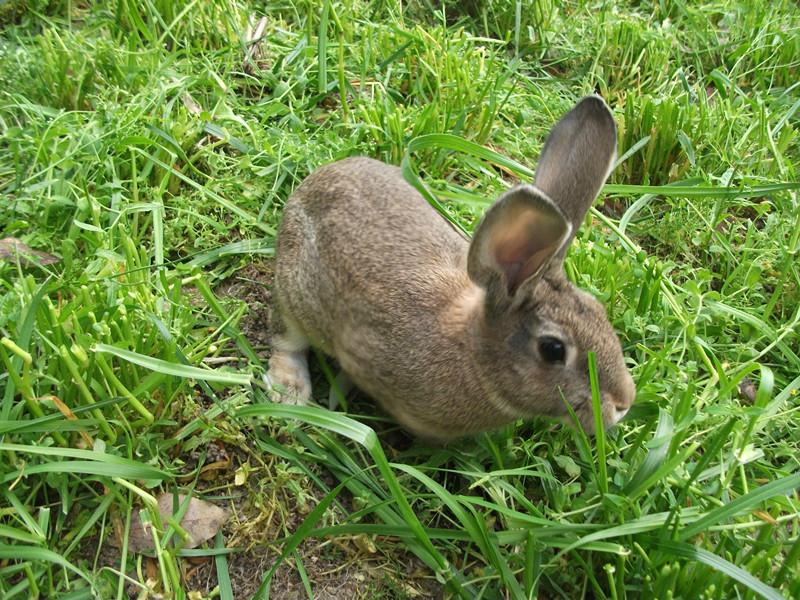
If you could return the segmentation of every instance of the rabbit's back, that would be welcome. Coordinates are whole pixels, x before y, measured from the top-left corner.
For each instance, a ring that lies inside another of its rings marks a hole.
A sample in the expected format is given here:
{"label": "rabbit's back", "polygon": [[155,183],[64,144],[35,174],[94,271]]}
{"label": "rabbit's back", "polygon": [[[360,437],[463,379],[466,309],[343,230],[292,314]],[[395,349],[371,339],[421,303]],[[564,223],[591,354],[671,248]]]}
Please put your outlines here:
{"label": "rabbit's back", "polygon": [[468,242],[458,233],[403,179],[399,169],[366,157],[354,157],[324,166],[311,174],[296,190],[286,206],[277,247],[279,284],[289,288],[289,281],[296,281],[297,289],[281,289],[278,294],[308,294],[316,289],[327,310],[362,304],[370,308],[392,312],[396,305],[410,299],[416,305],[438,302],[437,287],[442,284],[441,276],[447,271],[463,271]]}
{"label": "rabbit's back", "polygon": [[[283,315],[291,320],[314,345],[336,357],[358,386],[380,400],[390,390],[401,393],[410,383],[398,376],[449,358],[442,346],[443,336],[441,316],[451,302],[470,286],[465,267],[468,244],[403,178],[398,168],[361,156],[326,165],[313,173],[298,187],[286,205],[278,239],[275,295]],[[406,395],[415,396],[414,390],[407,389]]]}
{"label": "rabbit's back", "polygon": [[303,229],[310,227],[316,236],[318,249],[332,248],[332,256],[319,256],[329,261],[328,268],[360,272],[373,265],[393,280],[393,273],[386,272],[387,260],[399,267],[419,272],[440,263],[449,264],[466,258],[467,240],[455,231],[402,176],[399,168],[367,157],[353,157],[329,164],[313,172],[295,191],[286,208],[290,218],[297,211],[304,213]]}

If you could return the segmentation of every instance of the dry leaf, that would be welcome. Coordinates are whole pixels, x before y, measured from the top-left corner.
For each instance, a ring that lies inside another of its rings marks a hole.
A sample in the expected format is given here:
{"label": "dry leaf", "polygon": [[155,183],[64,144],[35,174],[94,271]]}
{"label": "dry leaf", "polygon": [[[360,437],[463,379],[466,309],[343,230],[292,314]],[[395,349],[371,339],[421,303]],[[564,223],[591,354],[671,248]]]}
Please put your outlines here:
{"label": "dry leaf", "polygon": [[[53,395],[48,395],[41,398],[41,400],[47,399],[52,401],[65,418],[69,420],[77,420],[76,416],[68,405],[67,405],[59,398]],[[78,430],[85,443],[87,448],[92,448],[94,444],[93,440],[85,430]]]}
{"label": "dry leaf", "polygon": [[182,101],[184,105],[190,114],[197,116],[201,115],[203,111],[202,107],[198,104],[188,92],[185,92],[182,96]]}
{"label": "dry leaf", "polygon": [[239,486],[244,485],[247,481],[249,475],[250,469],[249,464],[245,463],[240,466],[235,472],[234,485]]}
{"label": "dry leaf", "polygon": [[206,464],[201,469],[200,476],[204,481],[212,480],[217,477],[218,474],[214,472],[222,470],[225,471],[229,470],[231,463],[230,457],[226,457],[225,459]]}
{"label": "dry leaf", "polygon": [[59,262],[60,258],[42,251],[34,250],[18,239],[13,237],[7,237],[0,240],[0,259],[15,260],[18,258],[38,265],[49,265]]}
{"label": "dry leaf", "polygon": [[423,593],[415,588],[408,582],[400,582],[403,589],[407,596],[412,597],[418,597],[423,595]]}
{"label": "dry leaf", "polygon": [[374,554],[378,551],[371,537],[365,534],[360,534],[362,535],[357,535],[352,538],[352,541],[361,552],[367,554]]}
{"label": "dry leaf", "polygon": [[764,521],[773,525],[778,525],[778,521],[774,518],[768,513],[760,510],[755,510],[757,511],[753,511],[754,516],[756,516]]}
{"label": "dry leaf", "polygon": [[[181,547],[185,548],[194,548],[215,536],[228,517],[228,511],[208,502],[192,497],[188,500],[188,506],[180,524],[186,531],[189,537]],[[132,521],[128,547],[131,552],[142,552],[154,549],[152,532],[143,524],[137,511]],[[159,514],[165,527],[169,518],[173,516],[173,493],[164,493],[158,499]],[[187,496],[178,494],[175,502],[176,510],[186,501]],[[178,540],[177,534],[173,539]]]}
{"label": "dry leaf", "polygon": [[158,562],[152,558],[145,559],[146,583],[146,587],[151,590],[155,591],[158,587],[159,573]]}

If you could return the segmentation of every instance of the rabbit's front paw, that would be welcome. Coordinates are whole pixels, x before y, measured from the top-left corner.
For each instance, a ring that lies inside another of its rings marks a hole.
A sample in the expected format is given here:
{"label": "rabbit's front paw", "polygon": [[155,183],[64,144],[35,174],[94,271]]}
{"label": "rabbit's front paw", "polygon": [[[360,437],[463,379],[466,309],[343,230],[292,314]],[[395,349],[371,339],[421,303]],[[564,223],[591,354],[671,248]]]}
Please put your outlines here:
{"label": "rabbit's front paw", "polygon": [[268,372],[264,377],[266,384],[272,388],[271,396],[272,400],[285,404],[298,405],[305,405],[310,403],[312,389],[305,354],[301,352],[276,352],[270,359]]}

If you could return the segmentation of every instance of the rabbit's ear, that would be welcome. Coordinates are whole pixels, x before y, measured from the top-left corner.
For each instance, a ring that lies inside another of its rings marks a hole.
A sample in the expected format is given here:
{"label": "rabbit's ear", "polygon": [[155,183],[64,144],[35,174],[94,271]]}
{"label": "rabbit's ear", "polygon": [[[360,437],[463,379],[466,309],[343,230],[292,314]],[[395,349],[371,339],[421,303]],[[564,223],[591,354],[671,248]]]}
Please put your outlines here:
{"label": "rabbit's ear", "polygon": [[534,285],[551,260],[570,238],[571,226],[559,208],[541,191],[530,185],[520,185],[503,194],[488,210],[476,229],[468,254],[468,273],[471,280],[486,290],[488,304],[492,309],[503,310],[513,304],[521,289]]}
{"label": "rabbit's ear", "polygon": [[[616,127],[611,112],[601,97],[593,95],[584,98],[554,126],[545,144],[536,170],[535,185],[545,193],[564,213],[572,226],[572,238],[577,232],[594,200],[611,171],[616,154]],[[563,258],[567,245],[558,257]]]}

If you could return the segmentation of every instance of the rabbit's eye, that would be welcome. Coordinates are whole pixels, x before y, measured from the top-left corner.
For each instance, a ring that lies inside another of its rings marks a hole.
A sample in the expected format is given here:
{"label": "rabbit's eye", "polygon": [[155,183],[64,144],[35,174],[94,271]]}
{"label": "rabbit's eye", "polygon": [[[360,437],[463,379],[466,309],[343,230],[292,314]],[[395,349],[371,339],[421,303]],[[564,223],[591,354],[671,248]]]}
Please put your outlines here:
{"label": "rabbit's eye", "polygon": [[563,363],[565,360],[566,351],[564,343],[557,338],[549,336],[542,336],[538,341],[539,351],[544,361],[550,363]]}

